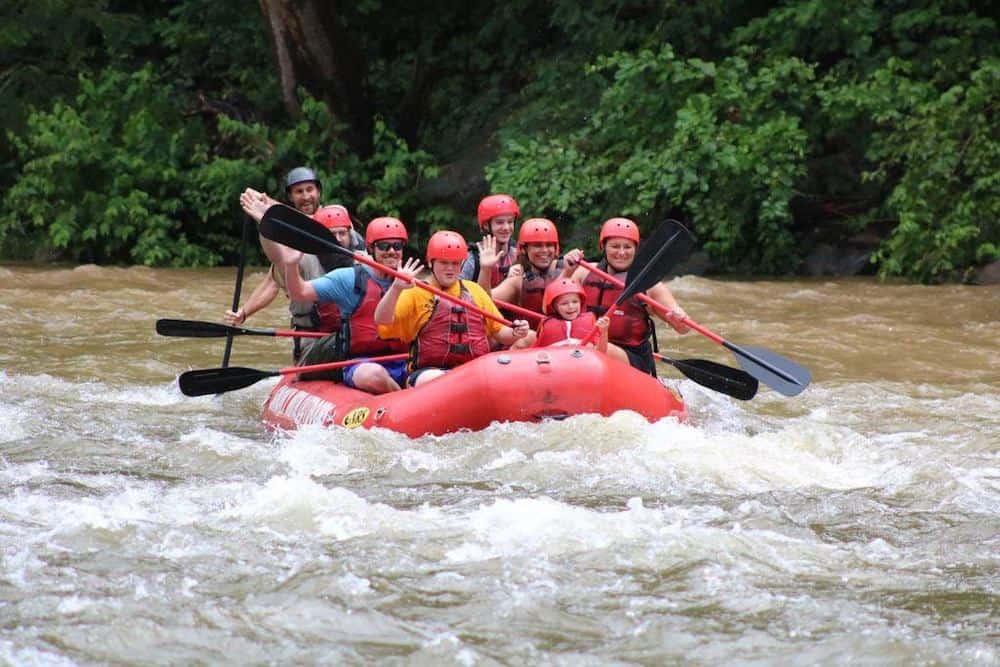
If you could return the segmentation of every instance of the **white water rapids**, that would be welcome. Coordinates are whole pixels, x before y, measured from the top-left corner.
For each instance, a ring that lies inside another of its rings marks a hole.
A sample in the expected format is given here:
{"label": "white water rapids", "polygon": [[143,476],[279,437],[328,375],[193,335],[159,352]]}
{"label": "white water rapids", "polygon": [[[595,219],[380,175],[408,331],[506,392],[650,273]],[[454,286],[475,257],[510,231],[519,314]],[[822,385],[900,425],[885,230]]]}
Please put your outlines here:
{"label": "white water rapids", "polygon": [[[693,318],[738,343],[768,347],[811,368],[815,382],[799,397],[787,399],[763,386],[754,401],[738,402],[700,387],[663,367],[687,400],[690,420],[650,424],[632,412],[533,425],[496,425],[484,432],[412,440],[384,431],[306,429],[292,434],[270,434],[259,425],[260,407],[274,380],[218,397],[185,398],[175,386],[180,371],[220,365],[222,341],[158,338],[152,328],[157,317],[217,320],[231,298],[232,271],[159,271],[86,267],[61,271],[0,267],[0,640],[0,665],[135,664],[644,665],[680,664],[828,665],[1000,665],[1000,295],[995,288],[891,286],[867,281],[754,283],[682,278],[670,285]],[[288,365],[287,340],[242,337],[235,340],[233,364],[268,370]],[[706,358],[736,366],[735,357],[693,333],[681,339],[661,331],[661,346],[675,358]],[[249,324],[284,327],[279,303]]]}

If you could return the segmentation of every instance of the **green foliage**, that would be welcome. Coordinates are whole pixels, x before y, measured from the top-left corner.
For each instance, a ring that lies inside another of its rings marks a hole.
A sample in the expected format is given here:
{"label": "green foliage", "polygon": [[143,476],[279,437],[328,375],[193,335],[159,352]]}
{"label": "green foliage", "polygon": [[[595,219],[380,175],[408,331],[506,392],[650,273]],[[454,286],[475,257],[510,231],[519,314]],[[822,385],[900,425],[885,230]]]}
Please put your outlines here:
{"label": "green foliage", "polygon": [[[924,281],[964,279],[974,267],[998,257],[997,66],[1000,44],[993,5],[981,0],[786,0],[780,3],[619,0],[486,3],[397,3],[380,0],[326,7],[361,49],[373,122],[372,154],[355,155],[356,128],[329,113],[318,90],[300,92],[302,115],[286,117],[266,26],[256,5],[204,0],[116,3],[105,0],[13,0],[0,7],[0,88],[7,102],[0,113],[7,142],[0,143],[0,254],[29,255],[33,245],[54,248],[73,260],[198,266],[234,259],[239,243],[236,196],[246,185],[280,195],[284,171],[301,163],[316,167],[324,183],[324,201],[346,203],[358,217],[399,214],[419,238],[444,225],[468,230],[477,169],[484,163],[491,189],[517,195],[526,214],[555,218],[565,238],[591,240],[601,220],[617,213],[632,216],[646,229],[668,215],[692,222],[717,271],[788,273],[818,240],[837,243],[873,222],[889,232],[873,259],[880,274]],[[465,201],[434,203],[451,190]]]}
{"label": "green foliage", "polygon": [[30,130],[26,138],[10,136],[24,164],[21,178],[5,195],[0,235],[27,223],[43,230],[47,241],[78,261],[126,261],[150,265],[208,265],[218,260],[218,254],[197,242],[198,231],[193,222],[185,224],[175,216],[184,209],[190,146],[198,143],[197,130],[171,111],[174,101],[167,86],[160,83],[149,66],[131,74],[108,68],[98,79],[80,76],[80,92],[73,106],[57,102],[51,111],[33,113],[28,120]]}
{"label": "green foliage", "polygon": [[530,142],[508,141],[487,174],[497,189],[521,193],[535,209],[562,211],[596,229],[602,220],[615,214],[627,215],[648,223],[658,221],[674,210],[691,217],[709,252],[724,265],[771,273],[789,270],[795,249],[789,203],[795,195],[794,184],[803,174],[807,140],[796,115],[808,106],[812,69],[794,58],[751,65],[751,52],[713,64],[696,59],[678,59],[669,46],[655,52],[621,53],[598,59],[591,75],[605,78],[607,86],[586,126],[570,136]]}
{"label": "green foliage", "polygon": [[876,255],[881,276],[902,275],[928,283],[963,278],[968,267],[1000,258],[1000,145],[997,141],[995,112],[1000,98],[1000,59],[987,59],[972,73],[966,85],[951,86],[941,94],[931,82],[912,79],[909,63],[893,59],[863,84],[838,91],[830,103],[851,105],[874,118],[877,126],[868,154],[876,168],[866,173],[865,178],[893,184],[883,207],[886,213],[898,218],[899,223]]}

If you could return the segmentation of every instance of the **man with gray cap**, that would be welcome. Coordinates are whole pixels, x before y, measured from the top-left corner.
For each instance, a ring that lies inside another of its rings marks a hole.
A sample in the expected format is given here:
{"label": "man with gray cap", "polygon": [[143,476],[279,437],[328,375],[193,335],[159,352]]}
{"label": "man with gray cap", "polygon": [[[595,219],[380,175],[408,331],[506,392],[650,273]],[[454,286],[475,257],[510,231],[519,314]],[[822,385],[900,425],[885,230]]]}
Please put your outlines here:
{"label": "man with gray cap", "polygon": [[[321,209],[320,201],[322,188],[320,180],[311,168],[300,166],[289,171],[285,180],[285,192],[288,203],[303,213],[313,216]],[[253,314],[271,304],[281,290],[287,294],[283,274],[272,265],[265,278],[254,290],[243,306],[235,311],[226,310],[224,320],[228,325],[241,326]],[[301,330],[331,330],[339,325],[339,312],[333,314],[331,306],[326,305],[322,308],[311,302],[290,301],[289,306],[292,327]],[[351,263],[342,255],[335,252],[325,256],[305,255],[300,265],[300,273],[305,280],[311,280],[326,274],[330,270]],[[241,206],[245,198],[260,200],[269,206],[277,202],[264,193],[248,187],[241,196]],[[297,361],[313,341],[313,339],[294,338],[293,359]],[[364,249],[364,240],[355,230],[351,229],[351,249]]]}

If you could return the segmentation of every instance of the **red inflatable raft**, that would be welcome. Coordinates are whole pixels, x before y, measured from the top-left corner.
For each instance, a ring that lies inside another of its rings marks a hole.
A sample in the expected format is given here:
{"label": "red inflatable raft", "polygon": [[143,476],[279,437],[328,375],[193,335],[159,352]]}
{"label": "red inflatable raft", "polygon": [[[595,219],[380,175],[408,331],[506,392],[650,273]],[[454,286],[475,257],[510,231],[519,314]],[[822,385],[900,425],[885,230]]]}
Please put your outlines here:
{"label": "red inflatable raft", "polygon": [[376,396],[327,381],[294,381],[286,375],[272,392],[264,406],[263,420],[271,428],[291,429],[308,424],[354,428],[385,428],[413,437],[429,434],[439,435],[462,430],[482,430],[494,422],[536,422],[582,414],[610,415],[621,410],[633,410],[652,422],[670,416],[683,420],[687,413],[681,398],[658,380],[590,348],[552,347],[490,353],[421,386]]}

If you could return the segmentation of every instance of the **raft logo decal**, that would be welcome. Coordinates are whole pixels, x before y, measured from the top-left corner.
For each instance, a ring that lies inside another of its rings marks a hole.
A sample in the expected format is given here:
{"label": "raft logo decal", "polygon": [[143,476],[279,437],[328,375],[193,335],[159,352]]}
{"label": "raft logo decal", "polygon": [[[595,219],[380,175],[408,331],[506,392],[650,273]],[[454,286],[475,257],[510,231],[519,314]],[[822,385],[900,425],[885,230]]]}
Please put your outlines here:
{"label": "raft logo decal", "polygon": [[342,424],[344,427],[351,428],[356,428],[362,426],[370,413],[370,409],[367,407],[360,407],[352,410],[343,417]]}

